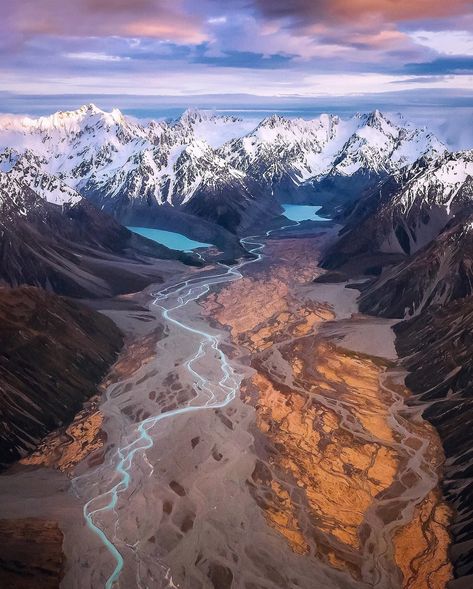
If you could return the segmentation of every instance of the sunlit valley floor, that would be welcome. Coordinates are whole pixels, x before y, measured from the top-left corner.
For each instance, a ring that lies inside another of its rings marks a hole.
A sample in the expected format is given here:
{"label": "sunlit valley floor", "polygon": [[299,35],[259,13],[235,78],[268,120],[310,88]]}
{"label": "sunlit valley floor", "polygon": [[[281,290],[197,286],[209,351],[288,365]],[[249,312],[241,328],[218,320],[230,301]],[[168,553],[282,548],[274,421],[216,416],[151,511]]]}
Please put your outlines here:
{"label": "sunlit valley floor", "polygon": [[[122,587],[177,587],[193,589],[358,588],[438,589],[445,586],[453,571],[447,554],[451,511],[438,491],[444,456],[438,436],[417,410],[407,406],[402,371],[396,359],[390,320],[371,318],[357,313],[357,292],[340,284],[317,284],[319,251],[332,232],[295,230],[265,238],[264,258],[241,269],[242,279],[212,286],[209,292],[174,315],[197,329],[206,329],[222,338],[222,348],[243,379],[237,396],[222,408],[206,408],[165,419],[149,430],[154,445],[136,453],[129,469],[131,483],[119,493],[116,508],[96,514],[95,520],[125,560],[116,585]],[[138,294],[119,297],[105,312],[128,334],[125,349],[103,382],[101,395],[91,399],[70,426],[48,436],[35,452],[1,477],[0,535],[9,539],[4,561],[26,551],[24,542],[33,534],[40,540],[34,548],[27,544],[30,569],[3,571],[9,587],[21,587],[22,580],[35,575],[37,588],[56,586],[63,574],[62,587],[104,587],[116,565],[113,555],[84,523],[82,512],[85,501],[106,491],[116,480],[117,448],[135,437],[138,425],[152,416],[196,404],[202,392],[195,388],[186,365],[200,339],[164,321],[153,301],[154,286]],[[218,364],[210,354],[193,367],[213,381],[221,377]],[[187,270],[187,277],[197,279],[217,273],[219,268]],[[108,500],[107,496],[95,506],[101,508]]]}
{"label": "sunlit valley floor", "polygon": [[471,589],[473,576],[473,401],[473,150],[451,151],[433,132],[398,115],[377,110],[346,119],[325,113],[311,120],[272,115],[250,126],[237,117],[191,109],[171,121],[138,120],[91,105],[41,118],[0,116],[0,588],[33,589]]}

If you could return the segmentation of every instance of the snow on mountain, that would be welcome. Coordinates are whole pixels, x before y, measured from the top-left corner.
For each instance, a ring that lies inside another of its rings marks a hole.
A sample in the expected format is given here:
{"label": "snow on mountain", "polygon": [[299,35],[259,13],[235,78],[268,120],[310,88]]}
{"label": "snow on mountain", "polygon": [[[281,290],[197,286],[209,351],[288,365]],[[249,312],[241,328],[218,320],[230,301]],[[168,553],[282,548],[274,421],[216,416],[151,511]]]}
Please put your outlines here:
{"label": "snow on mountain", "polygon": [[382,203],[376,215],[382,225],[391,225],[391,231],[385,235],[385,239],[381,246],[382,251],[402,250],[408,253],[415,252],[433,239],[457,213],[473,208],[473,150],[445,154],[432,160],[420,160],[400,175],[400,188],[386,202]]}
{"label": "snow on mountain", "polygon": [[20,216],[25,217],[31,212],[35,213],[41,209],[45,203],[52,203],[58,205],[68,204],[73,205],[84,200],[80,195],[56,177],[46,174],[40,170],[38,158],[28,151],[21,155],[13,150],[6,150],[0,154],[0,192],[1,222]]}
{"label": "snow on mountain", "polygon": [[323,115],[318,119],[308,121],[301,119],[289,119],[276,115],[272,115],[261,122],[254,131],[229,143],[222,148],[222,152],[231,164],[257,177],[260,176],[268,181],[276,180],[285,173],[290,174],[295,182],[300,183],[312,177],[328,173],[332,167],[334,159],[356,127],[351,121],[343,122],[337,116]]}
{"label": "snow on mountain", "polygon": [[250,120],[246,120],[233,116],[227,116],[217,115],[209,111],[194,109],[189,109],[184,112],[175,125],[172,126],[174,134],[180,127],[184,136],[198,140],[203,140],[215,150],[231,140],[251,132],[254,128],[254,122]]}
{"label": "snow on mountain", "polygon": [[3,153],[0,153],[0,172],[4,172],[6,173],[10,171],[14,166],[20,157],[20,154],[15,150],[8,148],[3,151]]}
{"label": "snow on mountain", "polygon": [[0,202],[1,222],[8,220],[11,216],[18,215],[25,216],[31,206],[34,206],[34,200],[29,201],[25,196],[25,191],[23,186],[15,179],[11,177],[8,173],[0,171]]}
{"label": "snow on mountain", "polygon": [[[75,193],[71,199],[48,199],[31,188],[32,180],[19,164],[25,168],[34,166],[23,155],[8,172],[0,172],[0,284],[14,286],[29,284],[69,296],[102,297],[143,288],[151,282],[162,280],[160,270],[153,264],[149,264],[151,258],[178,259],[191,263],[191,257],[180,252],[176,252],[133,233],[121,225],[112,217],[99,210],[89,202]],[[45,192],[51,187],[42,185]],[[103,269],[106,265],[107,271],[104,276]]]}
{"label": "snow on mountain", "polygon": [[428,201],[445,209],[446,214],[450,216],[456,200],[462,195],[461,189],[469,178],[471,183],[473,176],[473,150],[452,153],[446,157],[431,161],[419,174],[414,173],[412,178],[403,191],[393,202],[399,205],[403,213],[408,214],[411,208],[421,201]]}
{"label": "snow on mountain", "polygon": [[289,174],[295,183],[301,183],[331,174],[351,176],[362,168],[376,173],[391,172],[412,163],[421,156],[432,157],[445,151],[446,147],[425,129],[418,129],[400,116],[390,118],[377,111],[368,115],[358,115],[345,121],[336,116],[323,114],[317,119],[308,121],[301,119],[288,119],[275,115],[263,120],[253,132],[224,146],[226,154],[232,165],[258,175],[258,168],[268,180],[284,173]]}
{"label": "snow on mountain", "polygon": [[400,175],[400,188],[385,201],[381,203],[375,214],[379,231],[383,228],[384,236],[381,246],[381,251],[389,252],[394,251],[415,252],[432,240],[456,214],[473,208],[473,150],[449,153],[432,160],[420,160]]}
{"label": "snow on mountain", "polygon": [[[196,195],[225,199],[225,183],[232,187],[232,195],[242,203],[253,200],[263,193],[279,196],[290,190],[314,190],[315,184],[323,178],[333,176],[349,177],[361,171],[376,175],[391,173],[421,157],[431,158],[446,151],[445,146],[424,128],[418,128],[396,115],[385,116],[378,111],[346,120],[325,114],[313,120],[289,119],[274,115],[263,120],[254,129],[251,121],[192,109],[185,112],[178,120],[169,122],[159,121],[141,122],[125,116],[115,108],[110,114],[90,104],[69,112],[59,112],[47,117],[37,118],[0,116],[0,148],[10,148],[36,156],[35,169],[31,168],[27,177],[46,198],[60,199],[59,194],[65,185],[113,211],[115,202],[123,208],[135,202],[140,206],[172,205],[185,208]],[[56,186],[51,176],[58,177]]]}
{"label": "snow on mountain", "polygon": [[8,149],[0,153],[0,169],[11,181],[15,181],[32,189],[35,193],[48,202],[60,205],[77,203],[82,199],[81,195],[56,176],[47,173],[42,170],[42,159],[33,154],[30,150],[26,150],[22,155],[14,150]]}
{"label": "snow on mountain", "polygon": [[[190,185],[183,185],[182,179],[186,174],[180,169],[187,159],[180,157],[189,145],[195,150],[203,150],[202,144],[207,144],[207,161],[213,157],[215,173],[224,167],[220,157],[211,155],[212,146],[218,146],[244,131],[249,125],[234,117],[215,116],[210,113],[191,110],[185,112],[179,120],[173,123],[155,122],[141,124],[123,116],[117,109],[108,114],[90,103],[75,111],[56,113],[52,116],[36,119],[0,116],[0,147],[13,147],[20,151],[27,149],[41,158],[42,169],[47,173],[56,175],[70,186],[86,194],[98,194],[112,198],[126,193],[129,199],[152,200],[159,204],[166,202],[173,204],[175,195],[180,202],[187,201],[198,187],[199,170],[189,173],[194,178]],[[182,192],[176,195],[173,188],[178,175],[181,179],[180,188]]]}
{"label": "snow on mountain", "polygon": [[378,172],[385,172],[390,173],[415,162],[420,156],[432,158],[445,152],[447,148],[435,136],[424,128],[417,128],[399,115],[385,116],[377,110],[370,114],[358,116],[359,126],[344,146],[343,151],[337,159],[334,168],[338,172],[345,175],[351,175],[363,168]]}
{"label": "snow on mountain", "polygon": [[401,256],[414,254],[430,243],[440,234],[449,223],[456,222],[465,215],[473,214],[473,150],[443,154],[433,159],[423,158],[382,182],[365,197],[361,199],[349,217],[341,237],[326,254],[324,261],[325,267],[333,269],[342,267],[348,261],[356,258],[369,260],[371,266],[377,265],[376,257],[385,256]]}
{"label": "snow on mountain", "polygon": [[[50,116],[33,119],[26,117],[0,115],[0,144],[3,148],[12,147],[19,151],[30,149],[38,155],[46,157],[52,161],[52,167],[56,173],[61,170],[71,153],[83,156],[81,152],[84,148],[88,151],[96,149],[109,142],[113,143],[116,147],[136,138],[144,139],[145,135],[140,126],[129,121],[116,109],[109,113],[100,110],[94,104],[88,104],[75,111],[63,112],[58,112]],[[69,165],[64,169],[70,169]]]}

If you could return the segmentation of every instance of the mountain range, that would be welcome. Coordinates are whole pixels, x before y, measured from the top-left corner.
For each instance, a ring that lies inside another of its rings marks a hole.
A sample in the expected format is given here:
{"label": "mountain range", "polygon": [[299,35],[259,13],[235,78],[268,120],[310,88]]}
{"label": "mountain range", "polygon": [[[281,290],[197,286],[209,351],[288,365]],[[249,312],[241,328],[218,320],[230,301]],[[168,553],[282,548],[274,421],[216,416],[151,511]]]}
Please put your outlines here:
{"label": "mountain range", "polygon": [[99,208],[110,213],[121,222],[130,225],[152,224],[164,228],[178,226],[176,211],[216,224],[233,233],[242,233],[258,221],[265,220],[281,212],[280,202],[316,202],[330,212],[368,186],[422,157],[430,159],[446,152],[447,147],[425,128],[418,128],[399,115],[385,115],[378,111],[357,115],[348,120],[325,114],[313,120],[289,119],[276,115],[264,119],[252,129],[249,122],[238,118],[218,115],[206,111],[188,110],[178,120],[141,122],[125,116],[117,109],[107,114],[91,103],[75,111],[57,113],[36,119],[13,116],[0,116],[0,149],[7,150],[2,159],[8,162],[25,155],[35,166],[30,177],[50,200],[56,198],[58,187],[66,186],[86,197]]}

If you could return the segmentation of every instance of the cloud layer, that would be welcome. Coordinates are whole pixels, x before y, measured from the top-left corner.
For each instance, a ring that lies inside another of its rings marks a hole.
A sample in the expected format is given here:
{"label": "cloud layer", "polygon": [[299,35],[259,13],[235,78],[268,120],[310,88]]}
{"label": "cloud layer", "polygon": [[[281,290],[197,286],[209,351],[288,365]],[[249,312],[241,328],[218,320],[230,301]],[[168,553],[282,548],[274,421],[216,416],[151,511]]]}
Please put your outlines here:
{"label": "cloud layer", "polygon": [[75,92],[185,94],[246,92],[263,95],[325,95],[379,92],[405,88],[470,89],[473,71],[473,17],[470,0],[249,0],[93,0],[0,0],[2,18],[0,22],[0,90],[21,93],[54,93]]}

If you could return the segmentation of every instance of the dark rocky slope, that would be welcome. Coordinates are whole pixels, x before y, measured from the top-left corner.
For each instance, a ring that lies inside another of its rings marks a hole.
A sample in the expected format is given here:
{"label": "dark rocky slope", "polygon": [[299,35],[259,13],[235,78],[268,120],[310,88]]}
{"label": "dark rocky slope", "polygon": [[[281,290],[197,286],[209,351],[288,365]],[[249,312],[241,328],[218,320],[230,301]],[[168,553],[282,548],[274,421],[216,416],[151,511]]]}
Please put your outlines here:
{"label": "dark rocky slope", "polygon": [[140,290],[150,283],[161,281],[161,274],[155,259],[175,259],[187,263],[197,263],[192,256],[171,250],[133,233],[83,199],[76,203],[59,205],[46,201],[20,181],[14,179],[8,174],[0,174],[0,283],[12,286],[27,284],[38,286],[62,294],[75,297],[100,297]]}
{"label": "dark rocky slope", "polygon": [[16,519],[0,520],[0,544],[2,548],[0,556],[0,587],[7,589],[58,589],[64,574],[65,558],[62,551],[63,534],[55,522],[32,518]]}
{"label": "dark rocky slope", "polygon": [[473,291],[473,216],[468,216],[465,220],[458,221],[454,220],[436,239],[400,264],[385,270],[382,275],[368,286],[361,286],[360,311],[386,317],[402,318],[416,314],[433,305],[439,305],[471,295]]}
{"label": "dark rocky slope", "polygon": [[342,221],[345,225],[340,234],[340,238],[324,255],[323,266],[329,269],[349,269],[356,272],[374,266],[384,265],[392,260],[396,263],[401,257],[413,254],[427,245],[440,234],[447,225],[458,214],[462,215],[473,211],[473,151],[466,151],[443,155],[433,160],[420,159],[415,164],[388,178],[361,198],[351,210],[346,210]]}
{"label": "dark rocky slope", "polygon": [[405,382],[413,393],[411,402],[424,407],[424,415],[437,429],[442,439],[447,459],[443,484],[445,495],[457,512],[451,529],[452,539],[451,555],[457,579],[448,586],[452,589],[469,589],[473,584],[473,371],[473,296],[441,306],[431,307],[418,316],[395,326],[396,346],[404,365],[409,372]]}
{"label": "dark rocky slope", "polygon": [[74,416],[86,399],[96,392],[97,386],[113,362],[122,344],[122,335],[113,322],[103,315],[63,298],[33,287],[12,288],[0,289],[0,466],[12,462],[33,449],[42,437]]}

